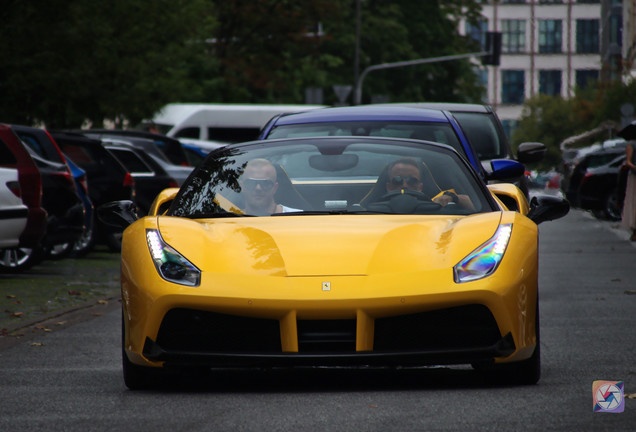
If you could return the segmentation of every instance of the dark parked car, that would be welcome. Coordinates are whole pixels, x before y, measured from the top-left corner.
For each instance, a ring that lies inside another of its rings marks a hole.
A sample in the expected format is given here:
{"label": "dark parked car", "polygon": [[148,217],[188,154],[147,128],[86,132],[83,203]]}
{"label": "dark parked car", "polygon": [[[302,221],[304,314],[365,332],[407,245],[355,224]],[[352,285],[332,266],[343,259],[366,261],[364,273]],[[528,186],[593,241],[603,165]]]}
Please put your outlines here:
{"label": "dark parked car", "polygon": [[119,160],[129,171],[135,180],[136,198],[136,203],[142,215],[147,214],[153,201],[162,190],[173,187],[178,187],[178,183],[150,156],[138,148],[124,141],[109,138],[105,138],[101,141],[105,148],[115,155]]}
{"label": "dark parked car", "polygon": [[[114,155],[103,146],[100,140],[87,137],[81,134],[62,132],[52,132],[53,137],[66,155],[86,172],[88,183],[88,192],[95,208],[112,201],[127,200],[135,201],[135,180],[131,174]],[[120,235],[97,219],[95,222],[94,241],[106,244],[118,250]]]}
{"label": "dark parked car", "polygon": [[625,151],[623,147],[614,147],[593,152],[586,155],[576,164],[567,182],[566,197],[574,207],[590,210],[598,217],[613,220],[620,220],[622,204],[624,196],[624,189],[620,192],[619,174],[625,160]]}
{"label": "dark parked car", "polygon": [[46,232],[47,213],[42,206],[42,182],[40,173],[35,162],[28,151],[9,125],[0,124],[0,166],[18,169],[19,192],[23,203],[27,208],[27,220],[26,225],[19,237],[19,245],[15,248],[8,248],[0,250],[0,271],[9,272],[17,272],[25,269],[33,263],[27,259],[30,255],[29,251],[40,244]]}
{"label": "dark parked car", "polygon": [[142,150],[148,156],[154,160],[153,165],[156,164],[160,165],[167,174],[176,180],[179,186],[183,183],[193,170],[193,166],[178,165],[172,162],[157,145],[157,142],[147,138],[136,137],[132,136],[123,136],[119,137],[115,135],[109,135],[105,134],[100,136],[102,140],[114,140],[120,142],[124,142],[134,146]]}
{"label": "dark parked car", "polygon": [[[513,152],[500,120],[490,105],[480,104],[450,103],[438,102],[436,103],[410,103],[388,104],[384,106],[405,106],[448,111],[455,117],[477,154],[486,172],[490,172],[492,168],[489,161],[496,159],[506,159],[517,160],[522,164],[534,163],[542,160],[547,150],[543,143],[523,143],[518,146],[516,158]],[[528,197],[528,178],[523,174],[514,182]]]}
{"label": "dark parked car", "polygon": [[142,138],[150,140],[163,152],[169,161],[176,165],[189,166],[188,158],[179,140],[164,135],[141,131],[131,130],[101,129],[91,129],[87,130],[77,131],[94,138],[116,137],[127,138]]}
{"label": "dark parked car", "polygon": [[47,232],[44,241],[45,248],[49,248],[55,245],[67,243],[74,243],[82,234],[84,227],[84,205],[78,193],[73,176],[59,147],[52,137],[47,131],[37,128],[17,125],[12,127],[16,133],[32,152],[32,156],[36,162],[42,176],[43,190],[43,206],[48,212]]}

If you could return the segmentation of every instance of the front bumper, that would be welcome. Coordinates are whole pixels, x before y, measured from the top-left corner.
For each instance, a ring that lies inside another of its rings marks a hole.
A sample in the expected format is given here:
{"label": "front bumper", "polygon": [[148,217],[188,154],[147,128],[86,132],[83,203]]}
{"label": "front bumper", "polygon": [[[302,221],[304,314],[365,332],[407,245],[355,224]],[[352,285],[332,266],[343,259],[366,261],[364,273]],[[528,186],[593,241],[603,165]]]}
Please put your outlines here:
{"label": "front bumper", "polygon": [[[145,358],[154,362],[164,362],[164,366],[252,367],[335,366],[411,367],[439,364],[458,364],[484,362],[511,355],[516,349],[511,332],[501,337],[494,318],[485,306],[471,305],[441,310],[373,320],[373,350],[356,350],[358,332],[363,335],[369,330],[364,328],[365,318],[350,320],[299,320],[283,323],[276,320],[242,317],[185,309],[172,309],[164,318],[156,341],[146,336],[142,353]],[[294,352],[284,352],[280,336],[290,332],[296,334],[298,350]]]}

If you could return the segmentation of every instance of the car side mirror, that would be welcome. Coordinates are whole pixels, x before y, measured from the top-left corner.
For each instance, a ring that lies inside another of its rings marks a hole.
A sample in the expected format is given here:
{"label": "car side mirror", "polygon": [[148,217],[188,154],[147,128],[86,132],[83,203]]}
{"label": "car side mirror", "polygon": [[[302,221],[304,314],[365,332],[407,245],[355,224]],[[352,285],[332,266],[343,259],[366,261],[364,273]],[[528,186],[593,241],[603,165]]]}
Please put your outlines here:
{"label": "car side mirror", "polygon": [[539,162],[543,159],[547,151],[547,147],[543,144],[538,142],[525,142],[520,144],[517,150],[517,157],[518,161],[524,164],[531,163]]}
{"label": "car side mirror", "polygon": [[123,200],[121,201],[115,201],[104,204],[97,208],[97,216],[101,222],[102,222],[106,225],[123,230],[124,229],[134,222],[139,219],[136,206],[131,200]]}
{"label": "car side mirror", "polygon": [[490,162],[491,168],[490,172],[487,172],[487,180],[495,180],[504,181],[518,178],[525,174],[525,170],[524,165],[516,161],[508,159],[495,159]]}
{"label": "car side mirror", "polygon": [[558,219],[565,216],[570,211],[570,206],[567,200],[555,196],[545,195],[539,195],[532,198],[530,204],[530,209],[527,215],[530,219],[534,221],[537,225],[543,222]]}

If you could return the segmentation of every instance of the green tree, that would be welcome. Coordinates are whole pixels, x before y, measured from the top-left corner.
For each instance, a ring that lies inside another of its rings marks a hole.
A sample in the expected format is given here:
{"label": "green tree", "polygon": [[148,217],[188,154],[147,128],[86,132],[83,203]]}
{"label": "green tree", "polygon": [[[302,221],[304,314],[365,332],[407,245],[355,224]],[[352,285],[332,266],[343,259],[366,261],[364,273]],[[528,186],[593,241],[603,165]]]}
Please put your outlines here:
{"label": "green tree", "polygon": [[[289,0],[112,0],[105,2],[90,0],[6,0],[0,12],[0,44],[3,48],[3,62],[0,71],[0,121],[27,124],[44,124],[50,128],[78,127],[87,121],[100,127],[105,119],[116,120],[118,127],[150,117],[168,102],[303,103],[305,87],[325,88],[325,104],[336,103],[336,95],[329,90],[333,84],[354,84],[355,20],[356,0],[308,0],[301,2]],[[473,22],[479,11],[479,0],[431,0],[416,2],[408,0],[363,0],[360,67],[384,63],[475,51],[470,40],[459,36],[457,30],[461,17]],[[372,74],[365,89],[365,103],[373,93],[387,95],[394,101],[440,100],[455,101],[477,101],[482,92],[469,61],[455,61],[405,68]]]}
{"label": "green tree", "polygon": [[3,49],[3,65],[0,69],[0,92],[3,96],[0,106],[0,118],[6,122],[31,124],[44,123],[50,128],[79,127],[86,119],[99,124],[105,119],[138,121],[173,99],[175,94],[180,94],[188,83],[187,66],[192,58],[199,55],[204,34],[212,32],[213,25],[211,4],[203,0],[114,0],[107,2],[97,2],[90,0],[39,0],[23,1],[13,0],[1,13],[0,39]]}

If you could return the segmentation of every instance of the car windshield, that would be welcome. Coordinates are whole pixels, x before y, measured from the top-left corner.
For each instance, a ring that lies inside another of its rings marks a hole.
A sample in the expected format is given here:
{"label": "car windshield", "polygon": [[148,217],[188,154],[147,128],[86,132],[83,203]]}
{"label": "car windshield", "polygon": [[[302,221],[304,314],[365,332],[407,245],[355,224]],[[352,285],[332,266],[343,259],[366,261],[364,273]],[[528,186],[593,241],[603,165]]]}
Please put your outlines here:
{"label": "car windshield", "polygon": [[181,188],[167,215],[194,218],[249,216],[335,214],[446,214],[463,215],[494,210],[493,202],[474,173],[459,156],[448,147],[423,143],[411,140],[391,140],[372,138],[321,138],[275,140],[230,146],[214,151],[204,160]]}
{"label": "car windshield", "polygon": [[267,137],[268,139],[302,137],[321,136],[371,136],[401,138],[407,138],[431,141],[449,145],[465,157],[465,151],[450,124],[446,123],[424,122],[389,121],[338,121],[336,122],[328,122],[282,125],[275,126]]}

